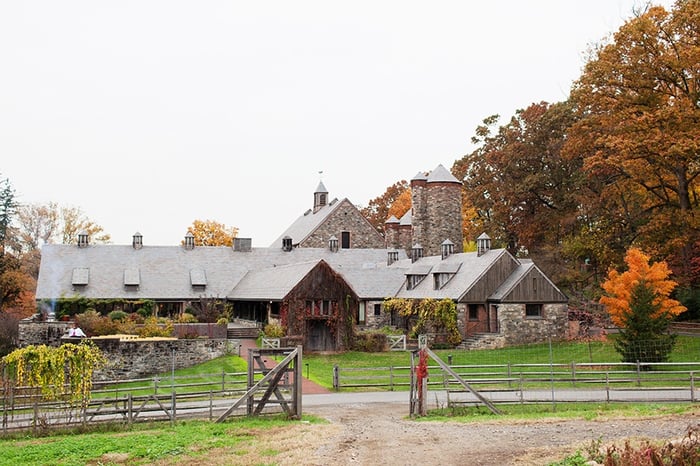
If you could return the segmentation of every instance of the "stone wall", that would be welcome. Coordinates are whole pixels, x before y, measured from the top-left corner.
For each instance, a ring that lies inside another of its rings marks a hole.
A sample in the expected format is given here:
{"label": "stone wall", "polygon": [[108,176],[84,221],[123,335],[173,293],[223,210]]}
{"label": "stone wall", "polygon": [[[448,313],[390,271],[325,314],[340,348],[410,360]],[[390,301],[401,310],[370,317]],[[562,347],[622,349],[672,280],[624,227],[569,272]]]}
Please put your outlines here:
{"label": "stone wall", "polygon": [[60,346],[62,342],[61,338],[72,325],[72,322],[52,321],[35,321],[28,319],[20,321],[18,337],[20,347],[32,345],[45,345],[55,347]]}
{"label": "stone wall", "polygon": [[237,340],[215,339],[190,339],[186,340],[168,339],[147,339],[121,340],[117,338],[100,338],[92,340],[102,351],[108,362],[107,366],[95,375],[96,380],[106,380],[129,379],[147,377],[160,373],[166,373],[172,370],[174,364],[175,369],[190,367],[227,354],[238,355],[240,344]]}
{"label": "stone wall", "polygon": [[564,302],[554,304],[543,304],[542,317],[525,317],[525,304],[502,304],[498,306],[499,329],[506,345],[515,345],[535,343],[541,343],[551,337],[554,340],[565,340],[568,330],[568,305]]}
{"label": "stone wall", "polygon": [[340,205],[327,220],[306,239],[300,238],[293,238],[294,242],[304,240],[302,247],[307,247],[328,248],[328,241],[331,236],[335,236],[339,242],[339,247],[341,247],[341,233],[344,231],[350,231],[350,243],[351,248],[385,248],[385,239],[362,215],[348,200],[342,200]]}

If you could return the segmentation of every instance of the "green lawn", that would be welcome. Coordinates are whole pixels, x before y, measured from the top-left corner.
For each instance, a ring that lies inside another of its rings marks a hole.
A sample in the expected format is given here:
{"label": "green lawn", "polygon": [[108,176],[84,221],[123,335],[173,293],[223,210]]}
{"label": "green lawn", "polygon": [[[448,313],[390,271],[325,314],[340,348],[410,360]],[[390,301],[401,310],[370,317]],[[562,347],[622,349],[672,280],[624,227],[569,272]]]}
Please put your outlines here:
{"label": "green lawn", "polygon": [[[89,464],[151,464],[155,462],[179,463],[186,464],[189,460],[203,465],[210,454],[220,455],[221,450],[232,456],[246,454],[256,450],[257,437],[264,436],[267,430],[302,422],[307,423],[323,422],[313,416],[305,417],[303,421],[290,421],[278,415],[264,417],[237,418],[229,422],[215,423],[204,421],[185,421],[171,425],[165,422],[153,424],[136,424],[129,428],[122,426],[102,426],[100,431],[81,433],[74,432],[57,433],[44,437],[23,437],[0,439],[0,465],[48,465],[75,466]],[[265,451],[266,462],[277,463],[275,451]]]}

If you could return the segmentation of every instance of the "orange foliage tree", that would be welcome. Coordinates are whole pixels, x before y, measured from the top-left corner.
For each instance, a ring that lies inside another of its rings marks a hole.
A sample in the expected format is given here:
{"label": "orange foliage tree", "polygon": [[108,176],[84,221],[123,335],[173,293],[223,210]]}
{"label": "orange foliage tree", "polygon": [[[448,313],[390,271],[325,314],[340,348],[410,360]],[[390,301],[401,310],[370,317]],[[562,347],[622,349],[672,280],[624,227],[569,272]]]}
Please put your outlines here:
{"label": "orange foliage tree", "polygon": [[678,284],[669,278],[671,273],[666,263],[662,261],[650,264],[650,257],[637,248],[630,248],[624,258],[628,269],[621,273],[615,270],[611,270],[608,275],[608,279],[601,285],[606,294],[600,300],[601,304],[605,305],[614,324],[624,328],[628,322],[632,312],[633,298],[633,292],[636,286],[643,284],[650,288],[654,295],[653,303],[656,309],[653,317],[674,317],[687,309],[669,296]]}
{"label": "orange foliage tree", "polygon": [[238,235],[238,227],[226,227],[226,225],[210,220],[203,221],[201,220],[195,220],[192,226],[188,227],[188,231],[194,235],[195,244],[199,246],[231,246],[234,238]]}

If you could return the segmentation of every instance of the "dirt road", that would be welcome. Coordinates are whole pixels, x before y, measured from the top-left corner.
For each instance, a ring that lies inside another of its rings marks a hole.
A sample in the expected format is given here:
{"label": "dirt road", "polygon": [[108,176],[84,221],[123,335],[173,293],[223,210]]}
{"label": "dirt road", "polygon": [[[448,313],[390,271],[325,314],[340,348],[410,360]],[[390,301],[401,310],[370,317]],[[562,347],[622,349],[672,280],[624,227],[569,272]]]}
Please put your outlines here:
{"label": "dirt road", "polygon": [[605,443],[618,442],[627,438],[672,439],[682,437],[689,426],[700,422],[698,415],[675,416],[639,419],[611,419],[603,421],[559,420],[507,422],[491,421],[475,423],[435,422],[418,422],[406,418],[406,406],[388,405],[366,405],[344,410],[330,408],[316,409],[314,413],[330,420],[336,432],[314,450],[315,457],[309,455],[307,464],[320,465],[374,465],[378,464],[401,465],[428,464],[455,465],[544,465],[574,453],[577,448],[585,450],[593,440],[600,439]]}

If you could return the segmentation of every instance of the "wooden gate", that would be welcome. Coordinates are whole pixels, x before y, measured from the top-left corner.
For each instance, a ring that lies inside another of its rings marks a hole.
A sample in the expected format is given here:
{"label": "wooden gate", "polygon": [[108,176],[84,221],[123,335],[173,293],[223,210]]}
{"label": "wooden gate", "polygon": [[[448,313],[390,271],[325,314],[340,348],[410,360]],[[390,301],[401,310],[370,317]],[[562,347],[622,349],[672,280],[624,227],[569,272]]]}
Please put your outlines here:
{"label": "wooden gate", "polygon": [[[248,391],[220,416],[216,422],[221,422],[230,416],[232,412],[246,402],[248,416],[259,415],[267,403],[278,403],[290,419],[301,419],[302,413],[302,345],[295,348],[265,349],[249,348],[248,365]],[[265,356],[272,358],[276,356],[286,356],[279,364],[268,367],[268,360]],[[256,382],[256,374],[264,376]],[[262,396],[257,399],[255,395],[262,392]],[[285,398],[284,393],[290,394],[290,398]],[[274,395],[275,401],[269,400]]]}

